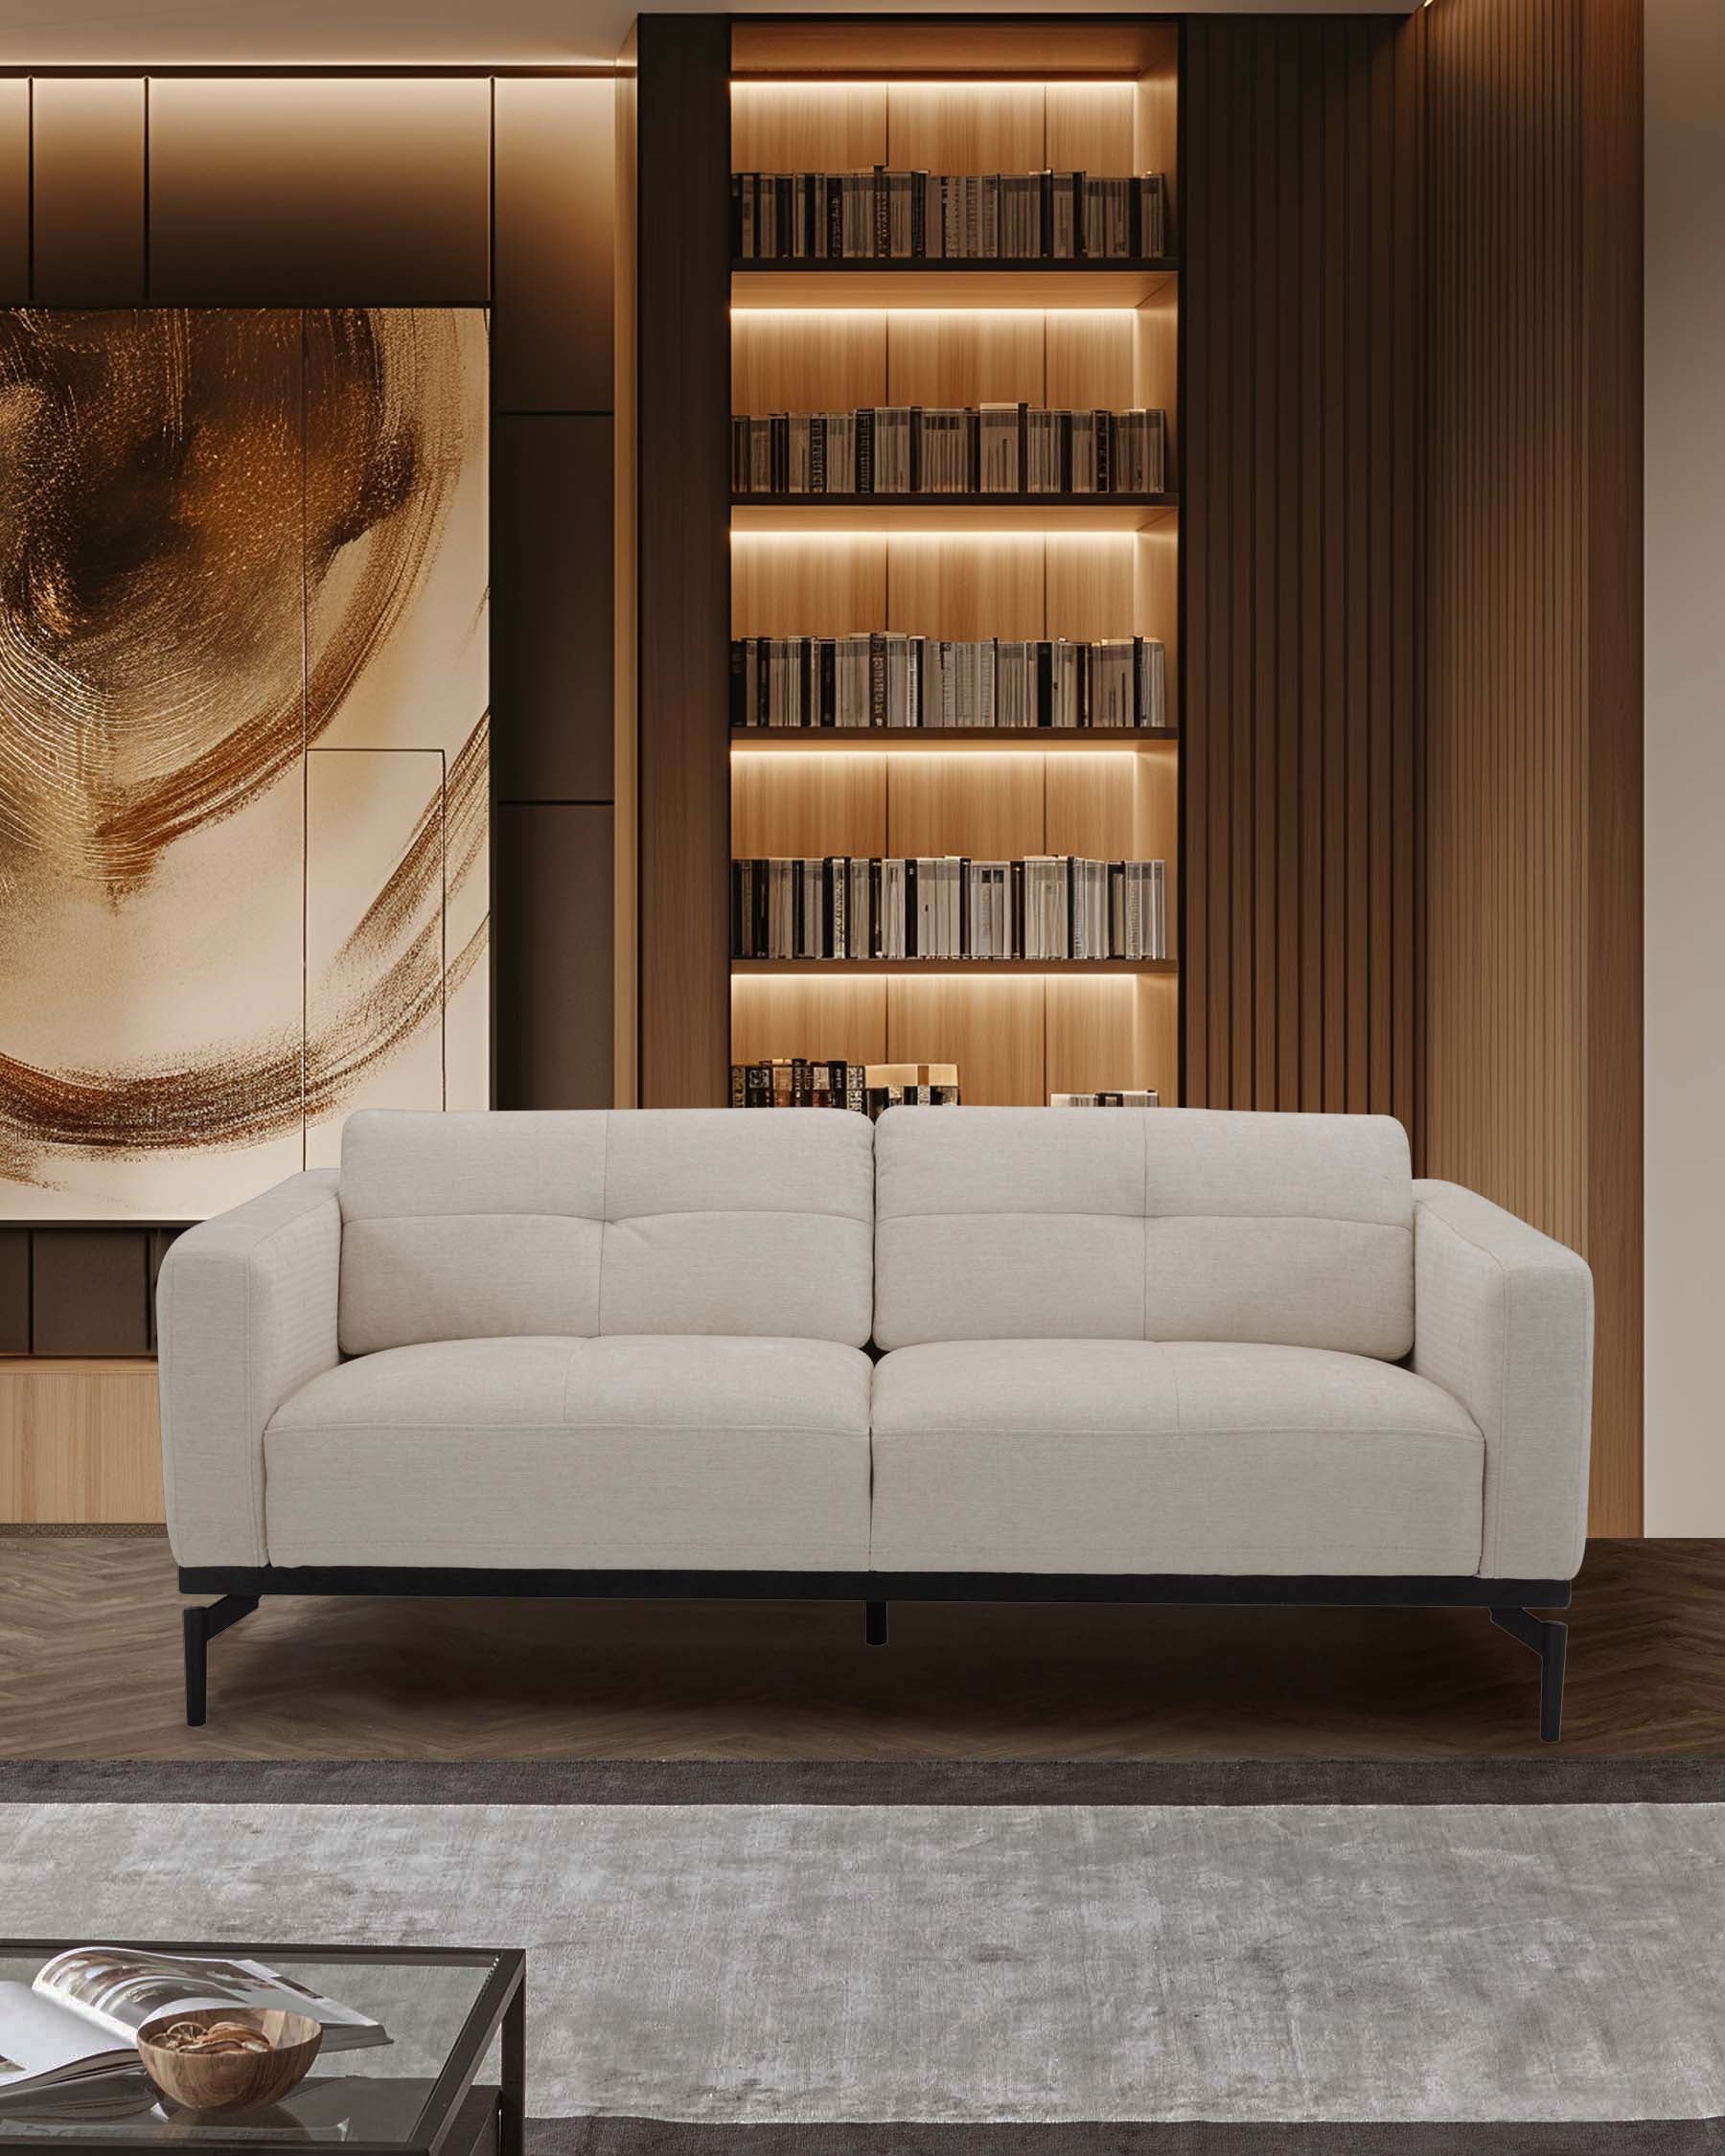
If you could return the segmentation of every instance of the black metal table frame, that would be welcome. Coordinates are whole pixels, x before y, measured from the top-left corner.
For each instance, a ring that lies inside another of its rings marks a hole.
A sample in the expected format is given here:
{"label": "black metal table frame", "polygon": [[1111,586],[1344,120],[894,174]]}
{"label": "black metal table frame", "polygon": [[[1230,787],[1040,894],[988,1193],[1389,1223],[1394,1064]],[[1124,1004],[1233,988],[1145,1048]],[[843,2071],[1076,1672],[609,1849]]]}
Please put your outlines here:
{"label": "black metal table frame", "polygon": [[[489,1967],[434,2082],[410,2138],[388,2141],[348,2140],[339,2144],[343,2156],[441,2156],[494,2037],[501,2030],[501,2065],[497,2124],[497,2156],[523,2156],[525,2103],[526,1956],[520,1949],[334,1946],[280,1940],[269,1943],[156,1941],[104,1938],[102,1943],[163,1956],[255,1960],[272,1966],[305,1961],[392,1967]],[[75,2141],[59,2143],[60,2147],[141,2151],[158,2146],[124,2122],[81,2124]],[[225,2139],[214,2123],[184,2145],[192,2156],[261,2156],[258,2140]],[[54,1939],[0,1938],[0,1955],[48,1959],[83,1942],[62,1938]],[[41,2152],[49,2143],[43,2132],[10,2132],[0,2115],[0,2150]]]}
{"label": "black metal table frame", "polygon": [[392,1567],[181,1567],[178,1579],[183,1594],[218,1594],[222,1600],[184,1611],[186,1721],[196,1728],[207,1720],[208,1643],[272,1594],[591,1599],[733,1599],[855,1600],[864,1603],[866,1643],[885,1647],[890,1601],[1475,1608],[1536,1656],[1540,1664],[1539,1721],[1542,1739],[1554,1742],[1560,1734],[1568,1628],[1564,1623],[1530,1614],[1530,1608],[1564,1608],[1572,1598],[1568,1580],[1395,1575],[1135,1575],[973,1572],[855,1572],[725,1571],[581,1571]]}

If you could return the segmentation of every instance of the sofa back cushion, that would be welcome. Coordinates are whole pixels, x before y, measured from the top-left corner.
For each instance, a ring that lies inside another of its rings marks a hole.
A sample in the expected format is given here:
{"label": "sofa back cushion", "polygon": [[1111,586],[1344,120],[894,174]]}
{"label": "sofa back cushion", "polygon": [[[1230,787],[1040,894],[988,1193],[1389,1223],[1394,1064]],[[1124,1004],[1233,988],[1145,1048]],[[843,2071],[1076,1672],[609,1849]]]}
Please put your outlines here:
{"label": "sofa back cushion", "polygon": [[1394,1360],[1413,1342],[1413,1193],[1408,1144],[1401,1125],[1389,1117],[1208,1112],[1205,1110],[893,1109],[877,1125],[876,1342],[886,1349],[931,1342],[1018,1337],[1232,1341],[1330,1348]]}
{"label": "sofa back cushion", "polygon": [[872,1128],[861,1115],[840,1112],[358,1112],[344,1127],[339,1190],[343,1224],[339,1331],[342,1351],[354,1355],[435,1340],[536,1335],[723,1334],[822,1339],[860,1346],[868,1340],[872,1296]]}

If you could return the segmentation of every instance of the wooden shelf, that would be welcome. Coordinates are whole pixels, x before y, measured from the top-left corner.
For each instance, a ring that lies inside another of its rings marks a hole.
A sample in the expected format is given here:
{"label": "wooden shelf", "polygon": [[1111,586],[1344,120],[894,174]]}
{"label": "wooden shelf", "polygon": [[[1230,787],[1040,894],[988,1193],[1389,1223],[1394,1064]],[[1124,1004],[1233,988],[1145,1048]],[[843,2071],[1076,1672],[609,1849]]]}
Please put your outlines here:
{"label": "wooden shelf", "polygon": [[734,19],[731,35],[731,73],[734,79],[900,80],[974,79],[988,84],[1059,82],[1064,79],[1134,80],[1151,70],[1172,68],[1179,27],[1174,21],[1084,16],[1073,19],[928,16],[873,17],[845,14],[809,17],[744,16]]}
{"label": "wooden shelf", "polygon": [[837,307],[862,309],[1039,308],[1048,310],[1135,309],[1158,294],[1179,272],[1173,258],[1136,262],[1007,261],[984,259],[927,262],[733,261],[731,278],[732,307],[753,309]]}
{"label": "wooden shelf", "polygon": [[865,534],[887,532],[1032,532],[1044,528],[1060,534],[1142,531],[1167,521],[1178,512],[1178,496],[1170,493],[1140,495],[1020,494],[975,496],[834,494],[805,496],[732,495],[731,523],[733,532],[795,533],[823,528]]}
{"label": "wooden shelf", "polygon": [[1177,728],[732,728],[728,736],[732,750],[778,752],[944,753],[951,751],[1058,752],[1136,749],[1175,744],[1180,739]]}
{"label": "wooden shelf", "polygon": [[730,963],[733,975],[847,976],[861,979],[885,976],[934,976],[953,974],[972,977],[1025,975],[1112,975],[1121,977],[1176,975],[1179,967],[1176,960],[1044,960],[908,959],[902,960],[773,959],[733,958]]}

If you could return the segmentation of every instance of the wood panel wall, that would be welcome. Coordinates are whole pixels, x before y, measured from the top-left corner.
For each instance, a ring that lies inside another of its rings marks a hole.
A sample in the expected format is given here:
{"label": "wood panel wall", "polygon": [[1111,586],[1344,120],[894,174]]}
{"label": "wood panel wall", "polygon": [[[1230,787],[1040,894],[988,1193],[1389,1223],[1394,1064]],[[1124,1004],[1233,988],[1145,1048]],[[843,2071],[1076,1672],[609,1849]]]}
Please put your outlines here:
{"label": "wood panel wall", "polygon": [[1425,1160],[1428,1171],[1475,1186],[1583,1252],[1595,1270],[1598,1311],[1592,1529],[1633,1535],[1642,1526],[1641,675],[1641,12],[1639,0],[1442,0],[1429,11],[1431,316],[1443,359],[1431,370],[1427,953],[1429,969]]}
{"label": "wood panel wall", "polygon": [[0,1377],[0,1528],[20,1526],[149,1525],[163,1520],[163,1500],[156,1373],[153,1360],[43,1360],[21,1365]]}
{"label": "wood panel wall", "polygon": [[1198,1106],[1392,1112],[1414,1131],[1420,1088],[1418,949],[1422,432],[1426,333],[1423,245],[1421,42],[1416,19],[1198,17],[1187,22],[1183,135],[1186,241],[1181,318],[1187,341],[1182,544],[1186,566],[1184,897],[1184,1100]]}
{"label": "wood panel wall", "polygon": [[1600,1316],[1596,1365],[1593,1518],[1600,1534],[1641,1533],[1644,1525],[1644,0],[1577,0],[1582,40],[1583,391],[1587,488],[1584,580],[1586,693],[1588,700],[1588,1203],[1585,1250],[1594,1271]]}

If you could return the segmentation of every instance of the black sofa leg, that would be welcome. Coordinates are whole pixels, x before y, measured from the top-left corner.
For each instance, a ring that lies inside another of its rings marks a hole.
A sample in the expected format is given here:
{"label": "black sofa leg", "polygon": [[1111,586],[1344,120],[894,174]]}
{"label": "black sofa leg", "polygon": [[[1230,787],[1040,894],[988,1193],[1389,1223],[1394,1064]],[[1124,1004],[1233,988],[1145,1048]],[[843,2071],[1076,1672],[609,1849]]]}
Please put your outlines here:
{"label": "black sofa leg", "polygon": [[1537,1617],[1519,1608],[1491,1608],[1490,1620],[1539,1657],[1541,1667],[1540,1693],[1540,1733],[1543,1740],[1555,1743],[1560,1737],[1568,1628],[1564,1622]]}
{"label": "black sofa leg", "polygon": [[258,1597],[231,1594],[213,1605],[190,1607],[183,1612],[186,1707],[186,1722],[189,1727],[203,1727],[207,1718],[208,1642],[259,1607]]}
{"label": "black sofa leg", "polygon": [[872,1647],[885,1647],[888,1642],[888,1604],[885,1601],[867,1601],[865,1605],[865,1643]]}

